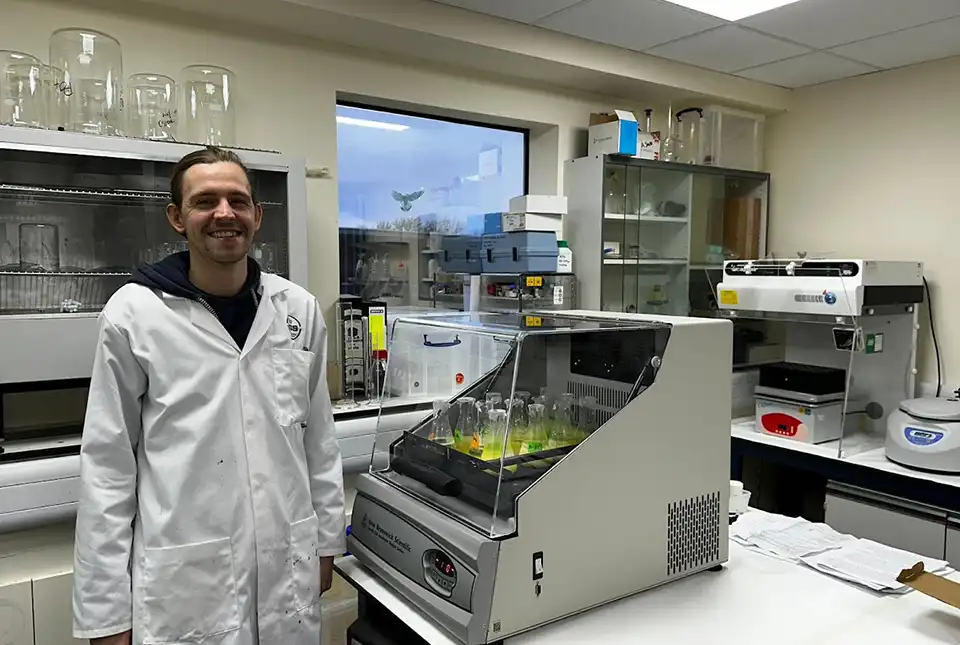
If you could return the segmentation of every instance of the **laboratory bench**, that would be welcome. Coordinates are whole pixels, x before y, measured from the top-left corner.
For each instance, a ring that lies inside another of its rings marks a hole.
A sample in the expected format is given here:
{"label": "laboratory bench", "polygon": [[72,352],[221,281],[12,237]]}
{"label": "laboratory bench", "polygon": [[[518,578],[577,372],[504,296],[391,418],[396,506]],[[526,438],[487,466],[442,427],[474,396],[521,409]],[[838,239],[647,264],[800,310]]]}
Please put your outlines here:
{"label": "laboratory bench", "polygon": [[731,478],[741,480],[753,494],[751,505],[771,512],[802,516],[812,521],[822,521],[844,532],[946,560],[960,569],[960,477],[911,469],[889,461],[885,456],[882,438],[856,435],[844,439],[842,459],[837,441],[812,444],[755,433],[753,417],[733,420],[731,431]]}
{"label": "laboratory bench", "polygon": [[[728,561],[719,572],[706,571],[629,597],[502,641],[504,645],[577,644],[591,643],[700,645],[704,643],[735,643],[739,645],[863,645],[929,645],[960,642],[960,611],[913,590],[904,595],[875,593],[790,562],[763,555],[731,541]],[[344,557],[334,565],[341,576],[358,590],[360,617],[387,623],[394,620],[393,633],[403,633],[405,639],[392,641],[415,645],[408,634],[416,634],[420,642],[432,645],[460,645],[353,557]],[[391,641],[371,641],[369,645],[388,645]],[[949,578],[960,581],[960,574],[953,573]]]}

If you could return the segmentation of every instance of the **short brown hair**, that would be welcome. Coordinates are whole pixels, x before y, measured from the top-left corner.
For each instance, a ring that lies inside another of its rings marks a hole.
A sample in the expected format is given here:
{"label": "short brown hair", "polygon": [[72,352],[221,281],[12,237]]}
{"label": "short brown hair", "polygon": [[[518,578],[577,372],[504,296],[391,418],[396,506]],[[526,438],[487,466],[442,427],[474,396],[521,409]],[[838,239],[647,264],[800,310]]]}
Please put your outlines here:
{"label": "short brown hair", "polygon": [[237,164],[243,171],[251,187],[251,198],[253,190],[249,171],[239,156],[234,151],[214,146],[208,146],[190,153],[181,158],[174,167],[170,182],[170,200],[178,208],[182,208],[183,192],[183,176],[192,166],[200,164],[211,164],[223,162]]}

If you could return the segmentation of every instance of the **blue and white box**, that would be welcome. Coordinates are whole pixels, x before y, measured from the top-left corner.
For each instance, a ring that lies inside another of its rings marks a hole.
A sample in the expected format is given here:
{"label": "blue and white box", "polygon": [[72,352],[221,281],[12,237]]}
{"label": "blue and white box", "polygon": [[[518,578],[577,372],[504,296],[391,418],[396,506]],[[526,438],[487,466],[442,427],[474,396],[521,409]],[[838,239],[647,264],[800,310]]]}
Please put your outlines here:
{"label": "blue and white box", "polygon": [[607,155],[617,155],[636,156],[638,151],[638,122],[633,112],[622,110],[615,110],[611,113],[591,113],[588,135],[588,156]]}

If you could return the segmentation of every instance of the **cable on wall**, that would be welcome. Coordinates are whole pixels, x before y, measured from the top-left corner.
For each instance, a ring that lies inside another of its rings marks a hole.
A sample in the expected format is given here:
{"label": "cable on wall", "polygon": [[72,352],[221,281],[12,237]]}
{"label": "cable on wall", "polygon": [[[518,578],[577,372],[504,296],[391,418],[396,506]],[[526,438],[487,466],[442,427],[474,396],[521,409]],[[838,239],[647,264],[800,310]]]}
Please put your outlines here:
{"label": "cable on wall", "polygon": [[936,397],[940,397],[942,388],[942,368],[940,348],[935,329],[934,315],[934,311],[931,293],[927,279],[924,276],[923,282],[927,300],[931,334],[936,356],[937,374],[937,380]]}

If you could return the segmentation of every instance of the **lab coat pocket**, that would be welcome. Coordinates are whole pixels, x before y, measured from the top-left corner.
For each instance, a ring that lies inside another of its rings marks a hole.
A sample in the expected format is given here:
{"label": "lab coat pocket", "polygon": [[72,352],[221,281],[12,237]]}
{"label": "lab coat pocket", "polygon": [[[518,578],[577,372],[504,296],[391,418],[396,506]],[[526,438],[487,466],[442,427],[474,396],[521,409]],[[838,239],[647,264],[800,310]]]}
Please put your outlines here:
{"label": "lab coat pocket", "polygon": [[142,597],[143,645],[199,641],[205,638],[238,630],[240,626],[238,595],[231,542],[229,537],[210,541],[171,547],[143,550]]}
{"label": "lab coat pocket", "polygon": [[319,538],[317,517],[313,515],[306,519],[295,522],[290,525],[290,541],[291,545],[290,564],[292,571],[291,579],[293,584],[294,612],[317,604],[320,600],[320,560],[318,554]]}
{"label": "lab coat pocket", "polygon": [[310,374],[315,354],[307,350],[287,349],[273,349],[278,423],[283,427],[306,421],[309,413],[310,401]]}

